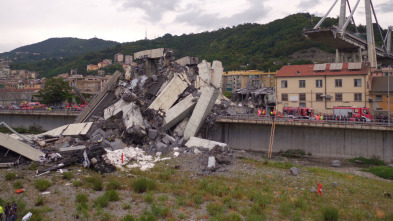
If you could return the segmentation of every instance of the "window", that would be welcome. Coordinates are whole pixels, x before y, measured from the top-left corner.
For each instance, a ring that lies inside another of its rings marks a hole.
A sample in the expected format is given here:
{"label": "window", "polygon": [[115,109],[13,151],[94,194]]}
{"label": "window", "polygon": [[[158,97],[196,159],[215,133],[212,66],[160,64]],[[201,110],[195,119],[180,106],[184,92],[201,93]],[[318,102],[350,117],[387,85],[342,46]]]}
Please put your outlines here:
{"label": "window", "polygon": [[306,107],[306,103],[304,102],[300,102],[299,105],[299,107]]}
{"label": "window", "polygon": [[361,87],[362,86],[361,83],[361,79],[354,79],[354,87]]}
{"label": "window", "polygon": [[342,101],[342,93],[336,93],[335,96],[335,101]]}
{"label": "window", "polygon": [[299,101],[306,101],[306,94],[304,93],[300,93],[299,96]]}
{"label": "window", "polygon": [[335,87],[342,87],[342,79],[335,79]]}
{"label": "window", "polygon": [[323,87],[322,80],[316,80],[316,87],[319,88]]}
{"label": "window", "polygon": [[354,96],[354,101],[362,101],[362,94],[360,93],[355,93]]}
{"label": "window", "polygon": [[316,93],[316,101],[322,101],[323,100],[322,93]]}
{"label": "window", "polygon": [[376,95],[376,101],[382,101],[382,95]]}
{"label": "window", "polygon": [[287,88],[287,80],[282,80],[281,83],[281,88]]}
{"label": "window", "polygon": [[281,95],[281,101],[288,101],[288,94],[284,93],[282,94]]}
{"label": "window", "polygon": [[306,81],[304,80],[299,80],[299,88],[305,88],[306,84]]}

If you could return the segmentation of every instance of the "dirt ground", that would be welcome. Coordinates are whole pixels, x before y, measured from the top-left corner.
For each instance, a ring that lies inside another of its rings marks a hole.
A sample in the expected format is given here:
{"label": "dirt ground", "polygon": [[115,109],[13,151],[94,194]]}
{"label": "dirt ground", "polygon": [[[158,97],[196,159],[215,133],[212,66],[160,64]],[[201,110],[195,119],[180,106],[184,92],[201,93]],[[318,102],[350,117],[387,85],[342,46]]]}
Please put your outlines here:
{"label": "dirt ground", "polygon": [[[59,171],[38,177],[35,170],[28,170],[26,165],[22,165],[14,168],[0,169],[0,182],[2,186],[0,190],[0,197],[4,202],[14,200],[25,204],[24,212],[31,208],[36,209],[40,208],[45,211],[43,217],[47,220],[98,220],[102,219],[96,209],[92,206],[95,199],[102,195],[105,191],[106,184],[112,179],[120,180],[122,185],[122,189],[118,190],[121,200],[116,202],[110,202],[109,206],[103,210],[112,215],[114,221],[128,214],[140,215],[149,205],[144,198],[146,194],[137,194],[132,191],[132,182],[136,177],[147,174],[144,172],[136,172],[136,170],[117,171],[109,174],[103,174],[104,189],[101,191],[94,191],[90,188],[83,185],[78,187],[74,186],[75,181],[82,181],[87,177],[97,174],[89,169],[83,169],[81,165],[74,165],[65,169],[72,172],[73,176],[71,180],[63,179],[63,175]],[[249,177],[265,175],[269,176],[273,174],[279,177],[289,177],[288,170],[273,168],[261,168],[245,162],[245,160],[266,161],[266,154],[241,151],[234,151],[231,155],[231,165],[220,165],[215,172],[206,170],[206,166],[208,162],[208,155],[196,155],[192,153],[181,153],[179,157],[160,163],[155,167],[167,166],[165,167],[176,168],[176,175],[185,178],[188,176],[190,180],[213,176],[217,176],[229,178]],[[310,157],[296,158],[290,158],[275,156],[272,161],[275,162],[288,162],[300,167],[314,167],[323,168],[342,173],[351,174],[372,179],[381,180],[385,182],[393,182],[377,177],[370,173],[361,171],[362,168],[345,160],[341,160],[341,167],[331,168],[331,163],[332,159],[323,159]],[[188,214],[185,220],[201,220],[208,219],[205,215],[207,209],[203,206],[197,209],[179,209],[172,205],[172,214],[173,220],[178,220],[179,214],[184,213]],[[75,196],[79,193],[86,193],[89,197],[89,219],[84,218],[76,212],[75,205]],[[34,182],[38,179],[44,179],[49,180],[52,184],[46,192],[44,205],[39,207],[35,206],[38,197],[43,194],[34,187]],[[15,182],[21,182],[25,191],[21,194],[16,194],[13,186]],[[17,174],[17,179],[7,182],[5,177],[7,173],[13,173]],[[160,191],[165,193],[168,202],[172,202],[176,201],[175,196],[165,191]],[[307,170],[300,169],[300,173],[307,174]],[[155,199],[160,198],[160,194],[156,194]],[[130,206],[126,208],[125,204]]]}

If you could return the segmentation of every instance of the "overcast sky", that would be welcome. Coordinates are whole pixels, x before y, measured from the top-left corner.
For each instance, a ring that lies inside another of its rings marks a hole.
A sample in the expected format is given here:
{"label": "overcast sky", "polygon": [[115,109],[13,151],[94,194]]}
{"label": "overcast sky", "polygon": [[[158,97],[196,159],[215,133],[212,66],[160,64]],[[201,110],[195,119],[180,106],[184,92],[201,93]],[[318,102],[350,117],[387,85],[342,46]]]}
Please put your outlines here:
{"label": "overcast sky", "polygon": [[[319,16],[325,14],[335,0],[204,0],[0,0],[0,52],[6,52],[21,46],[37,43],[53,37],[75,37],[85,39],[96,37],[107,40],[111,40],[123,43],[144,39],[146,30],[148,39],[152,39],[162,36],[167,33],[177,35],[216,30],[219,28],[246,23],[257,23],[264,24],[283,17],[300,12],[308,12]],[[381,26],[386,29],[389,25],[393,25],[393,0],[379,0],[374,2],[378,20]],[[362,0],[355,15],[356,23],[364,24],[364,0]],[[339,2],[329,16],[334,17],[338,16]],[[356,0],[350,0],[353,9]]]}

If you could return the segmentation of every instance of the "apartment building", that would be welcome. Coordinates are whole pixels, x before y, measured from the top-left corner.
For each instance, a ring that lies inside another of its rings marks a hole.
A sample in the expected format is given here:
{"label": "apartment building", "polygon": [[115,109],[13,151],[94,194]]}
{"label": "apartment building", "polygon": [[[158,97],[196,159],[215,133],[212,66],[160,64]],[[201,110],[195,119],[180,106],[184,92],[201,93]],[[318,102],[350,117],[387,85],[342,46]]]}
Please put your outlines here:
{"label": "apartment building", "polygon": [[372,86],[370,92],[370,110],[372,110],[375,115],[382,114],[386,115],[388,114],[390,108],[390,113],[393,109],[392,110],[393,102],[392,96],[393,88],[393,75],[392,77],[388,76],[385,76],[381,77],[373,77],[372,80]]}
{"label": "apartment building", "polygon": [[285,107],[312,107],[316,113],[323,113],[332,114],[334,106],[355,106],[360,107],[369,106],[369,96],[371,76],[369,63],[333,63],[329,64],[292,65],[282,67],[276,74],[276,83],[277,99],[276,108],[280,111]]}
{"label": "apartment building", "polygon": [[274,87],[275,85],[275,77],[276,72],[266,72],[255,70],[246,70],[244,71],[234,71],[224,72],[222,79],[223,85],[222,90],[225,91],[234,91],[241,88],[245,88],[250,79],[250,86],[255,87]]}
{"label": "apartment building", "polygon": [[120,53],[118,53],[114,55],[114,62],[117,63],[123,63],[124,59],[124,55]]}

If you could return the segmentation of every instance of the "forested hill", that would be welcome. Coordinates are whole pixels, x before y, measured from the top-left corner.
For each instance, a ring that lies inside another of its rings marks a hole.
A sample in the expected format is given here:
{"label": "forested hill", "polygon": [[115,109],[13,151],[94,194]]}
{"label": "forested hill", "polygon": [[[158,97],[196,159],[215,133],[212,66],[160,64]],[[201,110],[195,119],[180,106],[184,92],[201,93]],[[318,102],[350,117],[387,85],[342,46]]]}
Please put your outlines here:
{"label": "forested hill", "polygon": [[[40,71],[40,76],[50,77],[62,73],[69,72],[70,68],[77,68],[83,72],[86,68],[86,64],[96,63],[106,58],[113,59],[113,55],[119,52],[132,55],[137,51],[162,47],[171,48],[175,50],[175,56],[179,58],[186,55],[193,56],[198,56],[200,60],[205,59],[209,61],[216,60],[222,60],[225,70],[238,70],[242,68],[250,69],[269,70],[273,71],[278,69],[289,61],[293,63],[300,63],[305,61],[291,61],[290,55],[295,52],[315,47],[332,52],[334,51],[314,41],[305,38],[302,33],[303,28],[311,28],[319,21],[320,17],[313,17],[307,13],[298,13],[263,25],[257,24],[244,24],[232,27],[222,28],[216,31],[177,36],[167,34],[162,37],[152,40],[142,40],[134,42],[119,44],[114,47],[97,52],[92,52],[76,57],[64,59],[55,59],[26,64],[11,65],[13,69],[17,69],[26,68],[31,70]],[[328,19],[324,23],[325,26],[330,26],[337,23],[337,19]]]}
{"label": "forested hill", "polygon": [[17,48],[9,52],[3,53],[0,54],[0,58],[8,58],[16,63],[31,62],[49,59],[59,59],[68,57],[73,56],[71,57],[84,54],[88,52],[95,52],[103,50],[112,47],[119,43],[112,41],[106,41],[101,39],[95,38],[88,39],[68,38],[51,38],[44,41],[37,43]]}

